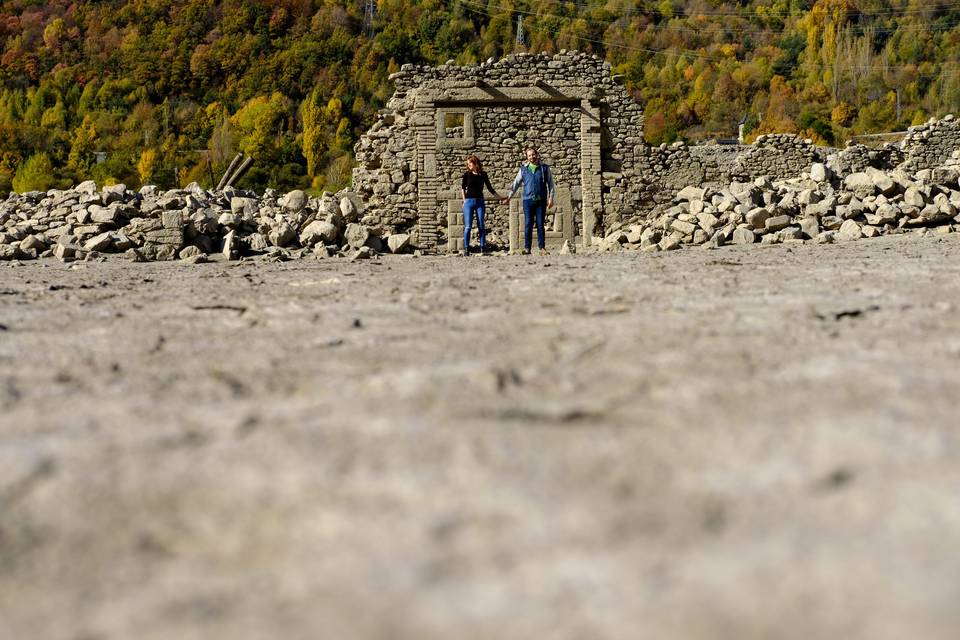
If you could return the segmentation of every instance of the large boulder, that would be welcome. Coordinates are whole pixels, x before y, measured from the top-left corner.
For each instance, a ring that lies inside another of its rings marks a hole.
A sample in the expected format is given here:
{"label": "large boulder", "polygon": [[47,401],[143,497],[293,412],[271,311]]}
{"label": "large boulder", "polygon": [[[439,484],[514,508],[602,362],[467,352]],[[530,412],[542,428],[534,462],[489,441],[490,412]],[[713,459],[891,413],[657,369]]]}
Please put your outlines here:
{"label": "large boulder", "polygon": [[395,254],[400,253],[407,249],[409,247],[411,238],[409,234],[391,234],[386,238],[387,246],[390,252]]}
{"label": "large boulder", "polygon": [[861,225],[853,220],[846,220],[841,226],[837,234],[837,239],[840,240],[850,241],[860,239],[862,236]]}
{"label": "large boulder", "polygon": [[339,232],[336,226],[324,220],[315,220],[302,229],[299,236],[300,244],[304,247],[310,248],[319,243],[324,245],[335,244]]}
{"label": "large boulder", "polygon": [[285,211],[292,213],[299,213],[307,204],[308,198],[304,191],[300,190],[293,190],[285,195],[280,201],[280,204]]}
{"label": "large boulder", "polygon": [[344,232],[344,238],[349,246],[353,248],[358,249],[366,244],[370,236],[369,231],[364,225],[356,223],[351,223],[346,226],[346,230]]}
{"label": "large boulder", "polygon": [[844,178],[844,187],[860,198],[865,198],[875,195],[877,188],[871,176],[864,172],[857,172],[850,174]]}

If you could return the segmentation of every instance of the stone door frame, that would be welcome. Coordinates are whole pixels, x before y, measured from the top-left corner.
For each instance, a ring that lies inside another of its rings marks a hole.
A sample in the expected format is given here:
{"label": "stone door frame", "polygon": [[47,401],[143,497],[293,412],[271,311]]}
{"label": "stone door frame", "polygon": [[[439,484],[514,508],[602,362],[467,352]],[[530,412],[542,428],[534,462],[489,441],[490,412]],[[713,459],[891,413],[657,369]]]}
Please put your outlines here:
{"label": "stone door frame", "polygon": [[[580,110],[580,188],[583,217],[582,242],[585,247],[591,242],[597,218],[602,210],[601,143],[601,122],[599,98],[595,88],[579,85],[556,87],[540,82],[522,86],[494,86],[472,81],[423,89],[418,92],[410,122],[416,130],[416,160],[418,195],[418,221],[415,233],[416,242],[421,249],[438,250],[439,232],[438,225],[441,202],[436,149],[448,146],[468,148],[473,144],[472,114],[475,107],[508,107],[569,105]],[[464,112],[464,139],[448,140],[443,134],[444,115],[451,112]],[[570,234],[571,239],[575,233],[571,203],[561,210],[569,213],[570,221],[561,221],[561,228],[551,233]],[[521,216],[519,205],[511,204],[511,229],[515,220],[514,205]],[[448,237],[447,250],[455,250],[456,243],[451,243]],[[454,216],[448,215],[448,233]],[[514,235],[511,231],[511,248],[514,248]],[[456,213],[452,208],[449,204],[447,213]]]}

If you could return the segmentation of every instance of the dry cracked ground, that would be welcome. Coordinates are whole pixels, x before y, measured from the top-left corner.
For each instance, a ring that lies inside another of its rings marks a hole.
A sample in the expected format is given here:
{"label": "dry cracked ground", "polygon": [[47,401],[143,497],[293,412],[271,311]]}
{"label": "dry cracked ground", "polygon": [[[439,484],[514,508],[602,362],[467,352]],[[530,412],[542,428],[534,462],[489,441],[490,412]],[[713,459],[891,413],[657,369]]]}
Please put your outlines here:
{"label": "dry cracked ground", "polygon": [[443,257],[205,264],[47,261],[0,265],[0,638],[39,640],[381,639],[849,639],[957,638],[960,595],[960,238],[911,235],[829,246],[759,246],[644,254],[463,258]]}

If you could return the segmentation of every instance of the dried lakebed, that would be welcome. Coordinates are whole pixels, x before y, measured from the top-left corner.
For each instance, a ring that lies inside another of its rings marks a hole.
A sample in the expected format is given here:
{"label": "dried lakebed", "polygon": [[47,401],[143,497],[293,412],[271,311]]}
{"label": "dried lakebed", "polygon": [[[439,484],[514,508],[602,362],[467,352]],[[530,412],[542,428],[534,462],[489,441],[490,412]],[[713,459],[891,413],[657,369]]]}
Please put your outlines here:
{"label": "dried lakebed", "polygon": [[45,640],[331,638],[650,638],[717,639],[842,637],[855,639],[952,638],[960,624],[960,435],[957,398],[960,387],[960,236],[889,237],[841,245],[757,246],[644,254],[469,258],[387,256],[375,261],[316,260],[201,264],[105,262],[0,263],[0,637]]}

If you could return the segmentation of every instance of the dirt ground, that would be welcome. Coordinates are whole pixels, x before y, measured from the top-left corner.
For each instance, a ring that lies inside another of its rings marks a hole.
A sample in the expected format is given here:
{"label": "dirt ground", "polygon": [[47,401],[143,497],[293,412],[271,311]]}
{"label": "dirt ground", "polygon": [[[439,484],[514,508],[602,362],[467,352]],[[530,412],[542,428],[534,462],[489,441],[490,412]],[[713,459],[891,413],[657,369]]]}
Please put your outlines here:
{"label": "dirt ground", "polygon": [[212,639],[684,639],[954,639],[960,626],[960,402],[960,237],[887,237],[844,245],[759,246],[649,254],[447,257],[202,264],[106,262],[0,264],[0,638],[39,640]]}

